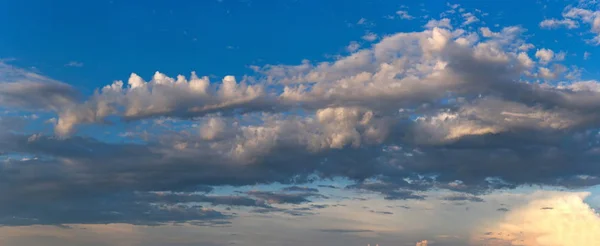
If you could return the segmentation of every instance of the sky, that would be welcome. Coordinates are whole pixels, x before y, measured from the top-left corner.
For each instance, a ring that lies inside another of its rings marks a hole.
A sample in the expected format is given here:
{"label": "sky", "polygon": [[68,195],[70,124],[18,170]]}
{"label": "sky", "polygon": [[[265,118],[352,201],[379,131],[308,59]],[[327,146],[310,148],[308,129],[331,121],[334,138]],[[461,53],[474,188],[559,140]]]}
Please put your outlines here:
{"label": "sky", "polygon": [[183,246],[247,245],[252,246],[356,245],[447,246],[563,246],[600,245],[600,90],[600,17],[599,1],[534,0],[530,1],[417,1],[263,0],[149,1],[0,0],[0,245]]}

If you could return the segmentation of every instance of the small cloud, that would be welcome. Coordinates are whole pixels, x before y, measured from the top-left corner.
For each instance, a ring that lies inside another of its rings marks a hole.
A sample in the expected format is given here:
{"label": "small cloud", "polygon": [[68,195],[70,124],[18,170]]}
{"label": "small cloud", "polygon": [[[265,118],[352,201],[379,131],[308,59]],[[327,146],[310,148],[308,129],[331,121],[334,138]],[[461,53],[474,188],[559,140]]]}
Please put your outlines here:
{"label": "small cloud", "polygon": [[340,188],[332,185],[318,185],[318,187],[325,188],[338,189]]}
{"label": "small cloud", "polygon": [[428,240],[423,240],[421,241],[416,243],[416,246],[428,246]]}
{"label": "small cloud", "polygon": [[67,67],[83,67],[84,64],[81,62],[74,61],[70,61],[70,62],[64,65]]}
{"label": "small cloud", "polygon": [[357,22],[356,24],[358,25],[372,27],[370,26],[374,26],[374,23],[373,22],[368,20],[365,18],[360,18]]}
{"label": "small cloud", "polygon": [[587,52],[584,52],[583,56],[584,60],[588,60],[590,58],[591,54],[592,53],[585,51]]}
{"label": "small cloud", "polygon": [[372,232],[372,230],[368,230],[354,229],[322,229],[318,231],[332,233],[355,233],[368,232]]}
{"label": "small cloud", "polygon": [[352,53],[353,52],[354,52],[360,48],[360,44],[358,42],[354,41],[352,41],[346,48],[347,51]]}
{"label": "small cloud", "polygon": [[462,201],[479,202],[483,202],[485,201],[481,198],[475,196],[463,194],[456,194],[452,195],[449,195],[442,198],[442,200],[449,201]]}
{"label": "small cloud", "polygon": [[380,211],[370,210],[370,212],[378,214],[387,215],[393,215],[393,212],[385,211]]}
{"label": "small cloud", "polygon": [[471,13],[465,13],[463,14],[464,22],[462,24],[463,26],[470,25],[470,24],[478,22],[479,20],[476,16]]}
{"label": "small cloud", "polygon": [[552,210],[555,208],[551,207],[542,207],[541,210]]}
{"label": "small cloud", "polygon": [[568,29],[572,29],[577,28],[580,26],[579,25],[576,21],[569,19],[557,20],[559,19],[547,19],[540,22],[539,26],[542,28],[548,29],[552,29],[561,27],[565,27]]}
{"label": "small cloud", "polygon": [[366,34],[362,36],[362,39],[366,41],[372,42],[376,40],[378,37],[378,35],[371,32],[367,32]]}
{"label": "small cloud", "polygon": [[410,20],[415,18],[409,14],[408,11],[402,10],[397,11],[396,14],[401,18],[399,19]]}
{"label": "small cloud", "polygon": [[507,208],[498,208],[497,211],[504,212],[506,212],[511,211]]}

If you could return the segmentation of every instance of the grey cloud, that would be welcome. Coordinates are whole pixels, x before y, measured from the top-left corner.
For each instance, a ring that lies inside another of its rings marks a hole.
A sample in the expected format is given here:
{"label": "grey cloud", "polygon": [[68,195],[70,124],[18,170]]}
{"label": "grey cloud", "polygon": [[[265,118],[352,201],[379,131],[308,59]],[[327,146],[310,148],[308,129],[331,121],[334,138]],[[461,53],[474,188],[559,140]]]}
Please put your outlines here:
{"label": "grey cloud", "polygon": [[311,193],[290,193],[292,194],[284,193],[279,193],[260,191],[248,191],[247,194],[263,200],[269,203],[274,204],[283,204],[287,203],[294,204],[298,204],[310,202],[309,197],[316,197],[325,198],[325,196],[319,194]]}
{"label": "grey cloud", "polygon": [[185,193],[157,192],[149,193],[138,194],[138,199],[145,201],[149,203],[175,203],[173,204],[182,203],[208,203],[214,206],[218,205],[233,206],[267,207],[269,206],[262,201],[259,201],[248,197],[238,196],[201,195]]}
{"label": "grey cloud", "polygon": [[369,232],[373,232],[372,230],[368,230],[350,229],[322,229],[318,231],[320,231],[330,233],[354,233]]}
{"label": "grey cloud", "polygon": [[378,214],[387,215],[393,215],[393,213],[388,211],[382,211],[370,210],[370,212]]}
{"label": "grey cloud", "polygon": [[5,108],[32,110],[51,110],[55,111],[70,107],[79,101],[79,93],[70,85],[57,81],[51,79],[35,73],[6,64],[0,61],[0,105]]}
{"label": "grey cloud", "polygon": [[470,195],[462,194],[452,194],[454,195],[445,196],[441,199],[448,201],[461,201],[480,202],[484,202],[484,200],[482,198]]}
{"label": "grey cloud", "polygon": [[318,187],[325,188],[335,189],[339,189],[340,188],[332,185],[318,185]]}
{"label": "grey cloud", "polygon": [[[416,194],[413,190],[409,190],[412,185],[408,184],[401,185],[393,183],[378,183],[362,183],[350,186],[347,188],[363,190],[374,192],[377,192],[382,194],[386,200],[405,200],[410,199],[421,200],[425,199],[425,196]],[[412,186],[413,189],[415,186]]]}
{"label": "grey cloud", "polygon": [[296,186],[291,186],[283,189],[284,191],[301,192],[319,192],[319,190],[315,188],[304,187]]}
{"label": "grey cloud", "polygon": [[270,207],[266,208],[259,208],[251,210],[251,212],[255,213],[264,214],[277,213],[281,213],[293,216],[303,216],[312,215],[315,213],[307,212],[306,210],[288,209],[273,207]]}

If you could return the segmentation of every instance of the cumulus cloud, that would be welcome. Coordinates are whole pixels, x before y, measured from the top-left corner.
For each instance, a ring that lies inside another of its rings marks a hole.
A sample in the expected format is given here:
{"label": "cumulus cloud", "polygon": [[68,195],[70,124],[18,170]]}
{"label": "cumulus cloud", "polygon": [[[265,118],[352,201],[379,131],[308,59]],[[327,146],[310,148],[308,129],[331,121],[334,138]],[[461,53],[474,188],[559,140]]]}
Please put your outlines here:
{"label": "cumulus cloud", "polygon": [[594,37],[587,41],[595,45],[600,44],[600,11],[591,8],[585,1],[581,1],[580,3],[575,6],[569,5],[563,10],[562,15],[564,19],[560,20],[556,19],[548,19],[544,20],[540,23],[540,27],[549,29],[552,28],[564,27],[570,29],[579,28],[582,24],[590,27],[589,31]]}
{"label": "cumulus cloud", "polygon": [[462,25],[465,26],[478,22],[479,20],[474,14],[470,13],[466,13],[462,14],[462,16],[464,19]]}
{"label": "cumulus cloud", "polygon": [[377,34],[371,32],[367,32],[366,34],[362,36],[362,39],[366,41],[372,42],[376,40],[377,40],[378,36]]}
{"label": "cumulus cloud", "polygon": [[548,49],[538,49],[535,54],[535,57],[539,59],[541,63],[546,64],[551,61],[552,61],[554,57],[554,53],[552,50]]}
{"label": "cumulus cloud", "polygon": [[579,25],[576,21],[569,19],[557,20],[559,19],[546,19],[539,23],[539,25],[543,28],[548,28],[548,29],[564,27],[570,29],[578,28],[580,26]]}
{"label": "cumulus cloud", "polygon": [[[536,199],[524,206],[512,210],[484,236],[481,240],[499,245],[553,246],[564,245],[595,245],[600,243],[600,215],[587,204],[583,201],[590,193],[558,193],[556,194],[546,195],[542,198]],[[551,207],[554,209],[540,209],[545,207]]]}
{"label": "cumulus cloud", "polygon": [[409,14],[408,11],[404,10],[400,10],[395,13],[399,16],[400,19],[409,20],[414,19],[414,17]]}

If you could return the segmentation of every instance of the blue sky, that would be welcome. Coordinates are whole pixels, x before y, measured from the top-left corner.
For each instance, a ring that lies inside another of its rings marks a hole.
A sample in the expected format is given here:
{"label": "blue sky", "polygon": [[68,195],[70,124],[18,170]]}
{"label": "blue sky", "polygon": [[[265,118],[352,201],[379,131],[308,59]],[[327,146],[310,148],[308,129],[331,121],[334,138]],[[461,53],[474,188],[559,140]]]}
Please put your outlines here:
{"label": "blue sky", "polygon": [[[203,75],[241,75],[250,73],[249,65],[280,64],[295,64],[304,59],[315,61],[331,60],[327,56],[343,54],[345,46],[352,40],[359,40],[368,31],[381,35],[419,30],[429,19],[421,18],[412,21],[388,20],[385,16],[392,16],[405,5],[414,16],[434,15],[445,10],[448,6],[438,1],[356,1],[348,4],[344,1],[224,1],[193,1],[175,4],[165,1],[147,1],[143,5],[133,1],[59,1],[29,1],[4,1],[1,31],[8,34],[0,42],[0,50],[5,58],[19,58],[15,62],[24,67],[34,67],[54,78],[67,82],[88,91],[114,80],[122,79],[135,72],[146,77],[158,71],[168,74],[188,74],[191,70]],[[492,28],[497,24],[501,26],[520,25],[529,30],[533,42],[581,56],[585,51],[592,52],[598,48],[584,45],[584,41],[574,31],[571,38],[561,31],[540,31],[539,19],[560,17],[562,10],[568,3],[564,1],[510,1],[496,2],[466,1],[461,3],[461,7],[485,11],[490,15],[485,17],[486,24]],[[80,68],[64,67],[72,61],[85,65]],[[575,63],[583,68],[592,69],[579,59]],[[363,26],[356,23],[363,17],[369,22]],[[585,76],[599,76],[592,71]]]}
{"label": "blue sky", "polygon": [[0,194],[0,245],[368,245],[492,245],[563,246],[600,244],[600,218],[595,210],[600,207],[600,140],[598,135],[600,99],[600,5],[594,1],[333,1],[292,0],[270,1],[244,0],[181,1],[80,1],[0,0]]}

